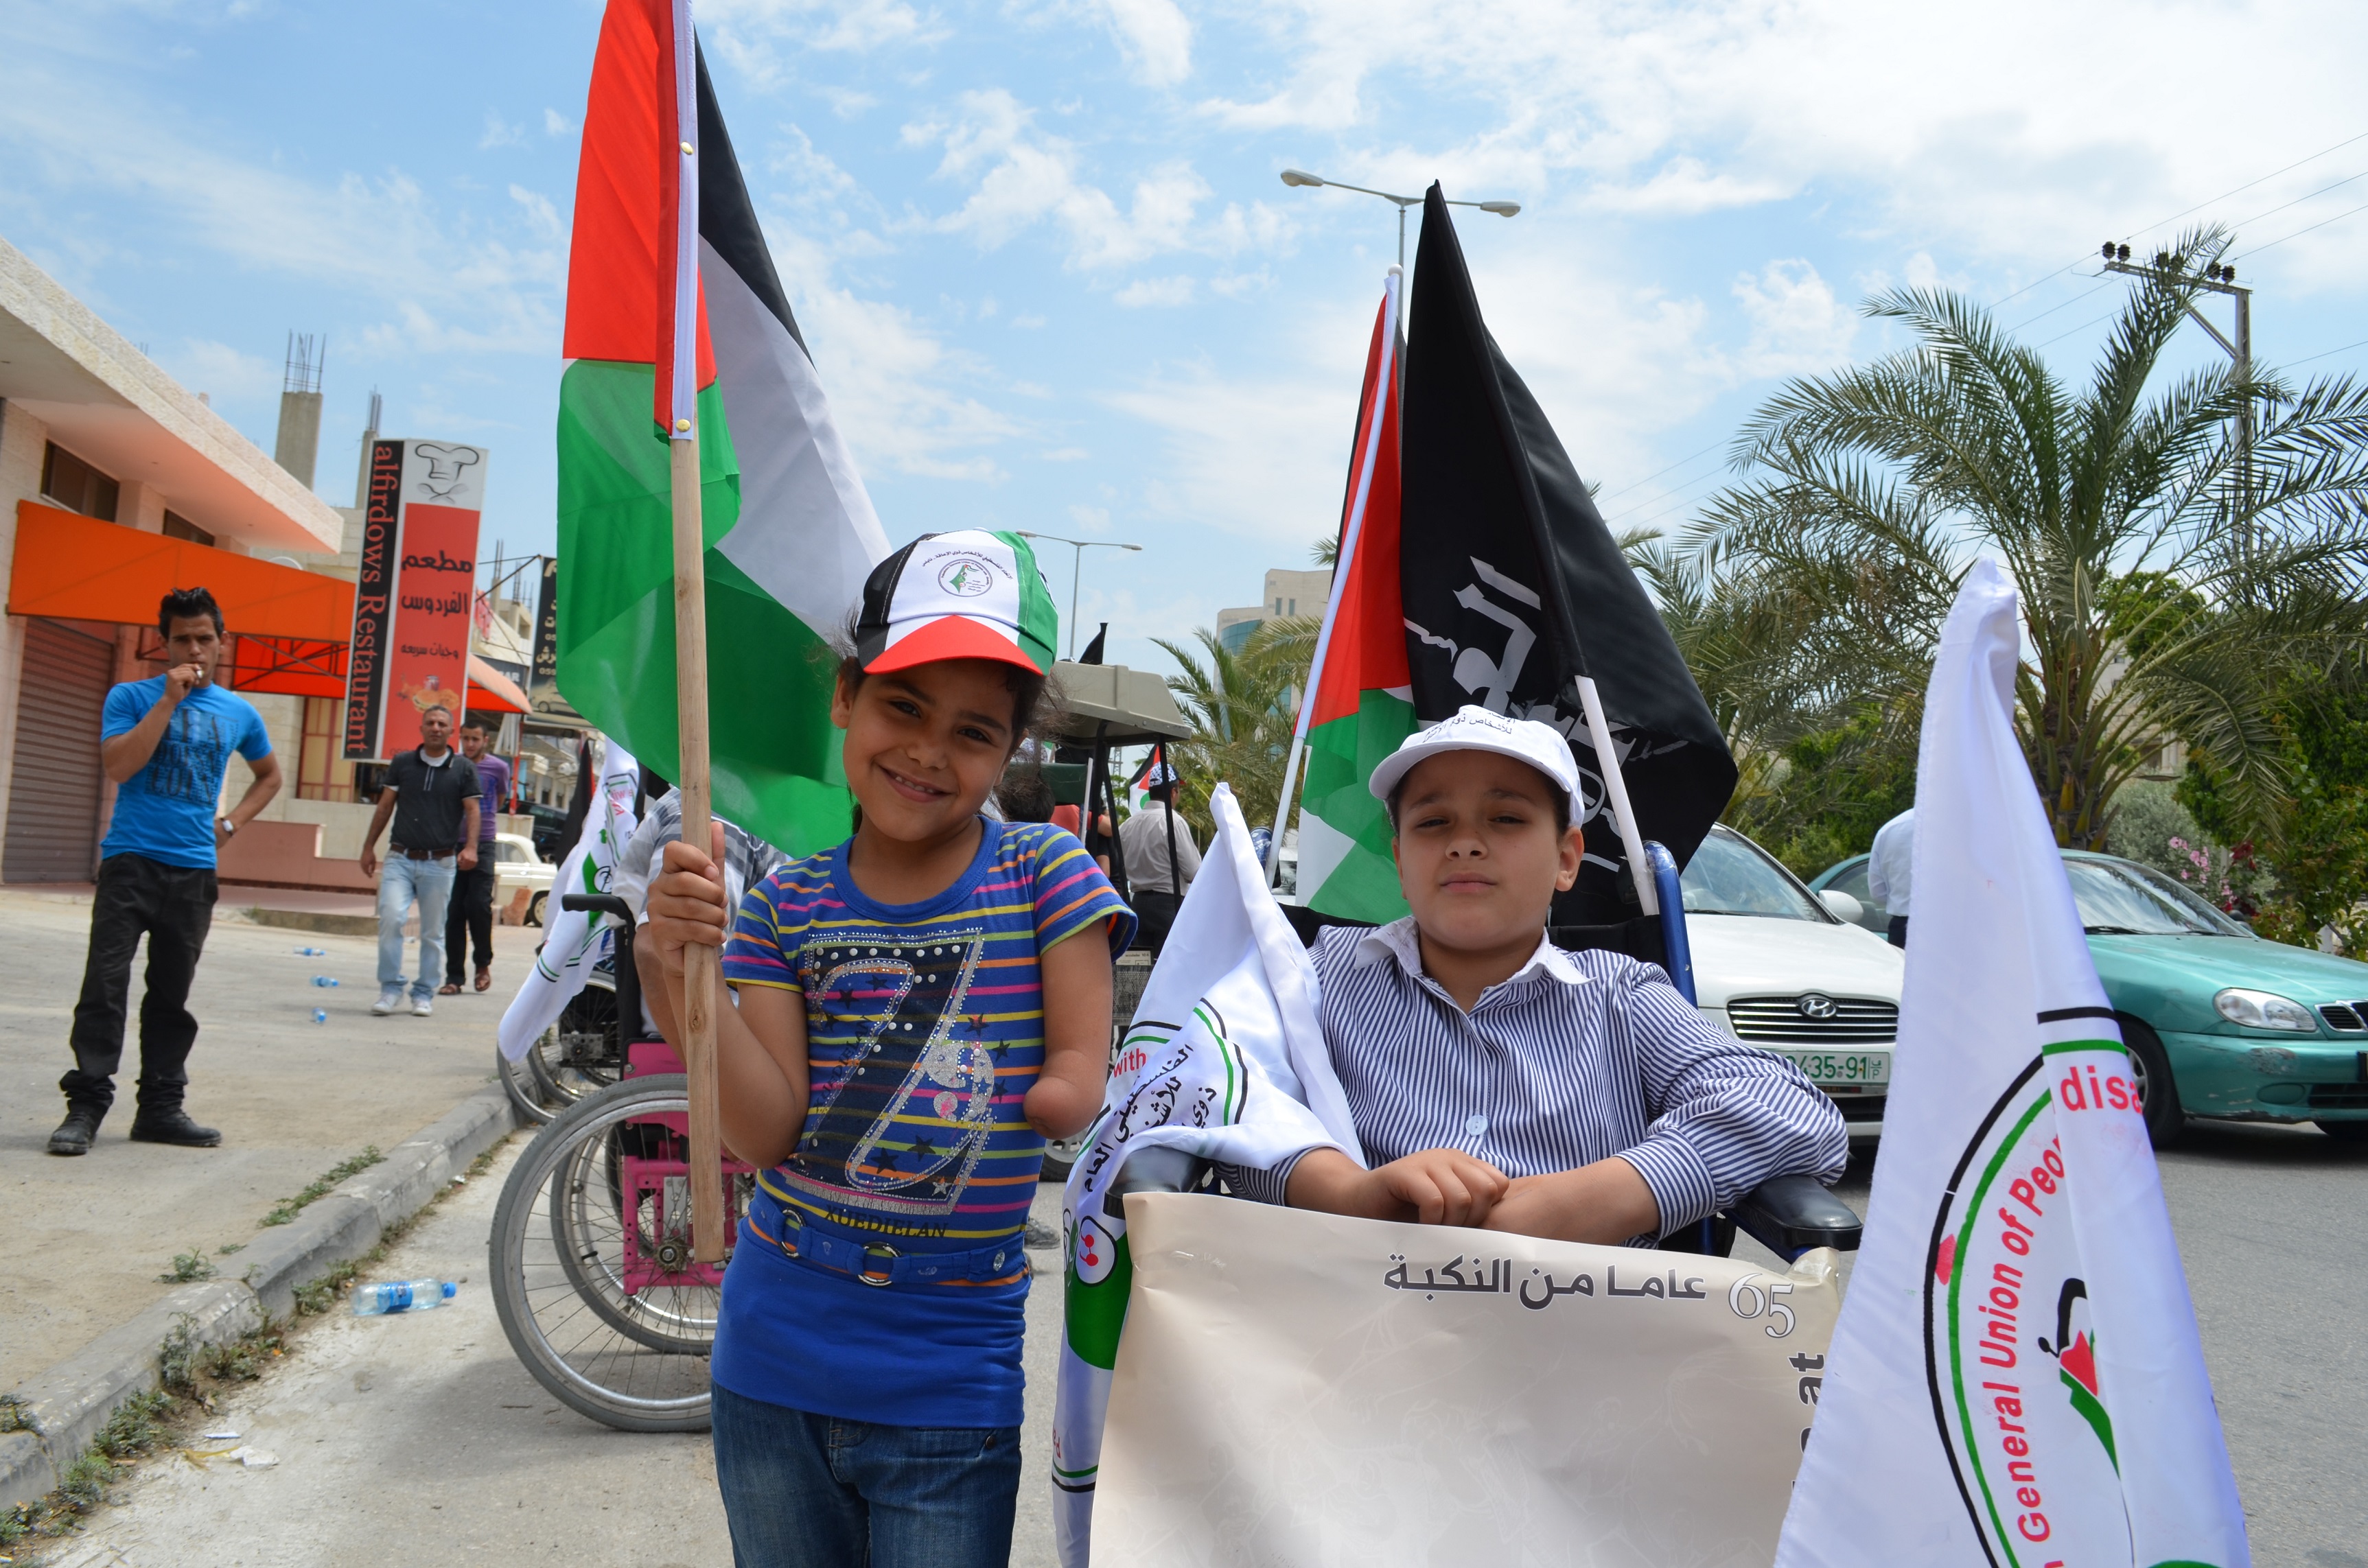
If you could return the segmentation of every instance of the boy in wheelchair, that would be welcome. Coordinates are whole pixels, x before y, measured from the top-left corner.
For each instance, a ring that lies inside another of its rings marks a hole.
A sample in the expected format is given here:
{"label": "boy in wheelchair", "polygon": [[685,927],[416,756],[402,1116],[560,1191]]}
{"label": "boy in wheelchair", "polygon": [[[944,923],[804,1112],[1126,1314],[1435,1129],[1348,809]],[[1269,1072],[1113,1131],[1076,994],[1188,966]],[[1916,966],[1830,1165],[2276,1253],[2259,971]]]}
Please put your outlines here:
{"label": "boy in wheelchair", "polygon": [[1793,1065],[1714,1031],[1656,968],[1611,952],[1560,950],[1545,934],[1551,898],[1575,882],[1581,862],[1577,767],[1566,741],[1549,726],[1471,708],[1410,738],[1375,770],[1369,788],[1390,807],[1396,862],[1411,916],[1375,929],[1326,927],[1315,945],[1322,1029],[1371,1169],[1330,1147],[1310,1147],[1269,1169],[1219,1168],[1235,1193],[1261,1201],[1379,1219],[1481,1227],[1570,1241],[1645,1246],[1718,1212],[1770,1178],[1804,1173],[1829,1185],[1847,1165],[1848,1140],[1841,1114]]}

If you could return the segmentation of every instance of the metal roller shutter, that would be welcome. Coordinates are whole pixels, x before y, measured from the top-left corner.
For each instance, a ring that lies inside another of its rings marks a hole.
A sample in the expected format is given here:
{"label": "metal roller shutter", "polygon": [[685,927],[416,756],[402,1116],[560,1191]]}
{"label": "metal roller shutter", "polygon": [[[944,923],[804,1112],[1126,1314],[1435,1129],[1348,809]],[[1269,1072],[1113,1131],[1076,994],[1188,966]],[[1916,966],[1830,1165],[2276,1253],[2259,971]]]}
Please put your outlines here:
{"label": "metal roller shutter", "polygon": [[0,879],[11,883],[87,881],[95,876],[102,770],[97,748],[103,703],[112,683],[115,644],[36,618],[27,622],[5,846],[0,845]]}

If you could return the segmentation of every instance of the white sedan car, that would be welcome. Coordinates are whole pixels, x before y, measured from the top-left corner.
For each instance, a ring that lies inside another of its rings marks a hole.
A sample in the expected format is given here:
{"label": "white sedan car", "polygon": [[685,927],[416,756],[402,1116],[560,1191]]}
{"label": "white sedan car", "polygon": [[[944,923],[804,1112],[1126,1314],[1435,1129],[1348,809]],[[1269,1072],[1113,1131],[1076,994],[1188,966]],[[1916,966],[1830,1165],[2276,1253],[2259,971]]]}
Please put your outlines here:
{"label": "white sedan car", "polygon": [[1681,878],[1699,1007],[1716,1028],[1795,1062],[1853,1121],[1879,1120],[1890,1079],[1904,965],[1904,953],[1854,923],[1856,902],[1844,893],[1814,894],[1777,861],[1743,835],[1719,825],[1703,840]]}
{"label": "white sedan car", "polygon": [[522,835],[497,833],[493,840],[493,854],[496,873],[495,908],[507,908],[522,891],[528,895],[525,921],[529,925],[541,925],[545,902],[557,869],[536,854],[531,839]]}

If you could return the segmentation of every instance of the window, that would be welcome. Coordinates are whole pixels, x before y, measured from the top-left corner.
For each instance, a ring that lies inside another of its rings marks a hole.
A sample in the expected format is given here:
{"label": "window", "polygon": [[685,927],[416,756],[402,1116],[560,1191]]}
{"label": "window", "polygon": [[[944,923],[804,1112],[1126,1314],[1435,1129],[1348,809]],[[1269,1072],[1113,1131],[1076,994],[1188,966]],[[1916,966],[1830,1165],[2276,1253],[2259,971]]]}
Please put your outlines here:
{"label": "window", "polygon": [[82,515],[111,522],[116,520],[120,489],[118,482],[54,443],[47,443],[44,456],[41,483],[41,493],[57,505]]}
{"label": "window", "polygon": [[198,527],[168,508],[164,515],[162,532],[165,536],[187,540],[208,546],[216,544],[216,535]]}
{"label": "window", "polygon": [[338,698],[312,697],[305,699],[296,793],[296,798],[352,802],[358,799],[353,764],[340,757],[344,701]]}

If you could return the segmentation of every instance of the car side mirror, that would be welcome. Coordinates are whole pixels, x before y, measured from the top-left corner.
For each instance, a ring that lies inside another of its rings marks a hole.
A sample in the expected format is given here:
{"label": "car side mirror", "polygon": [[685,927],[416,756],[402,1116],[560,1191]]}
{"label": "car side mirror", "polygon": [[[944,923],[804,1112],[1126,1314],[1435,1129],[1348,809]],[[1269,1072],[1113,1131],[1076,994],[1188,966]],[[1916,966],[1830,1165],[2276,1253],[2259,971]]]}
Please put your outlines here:
{"label": "car side mirror", "polygon": [[1829,888],[1818,892],[1817,897],[1832,914],[1848,924],[1861,924],[1865,912],[1863,904],[1854,896],[1839,889]]}

